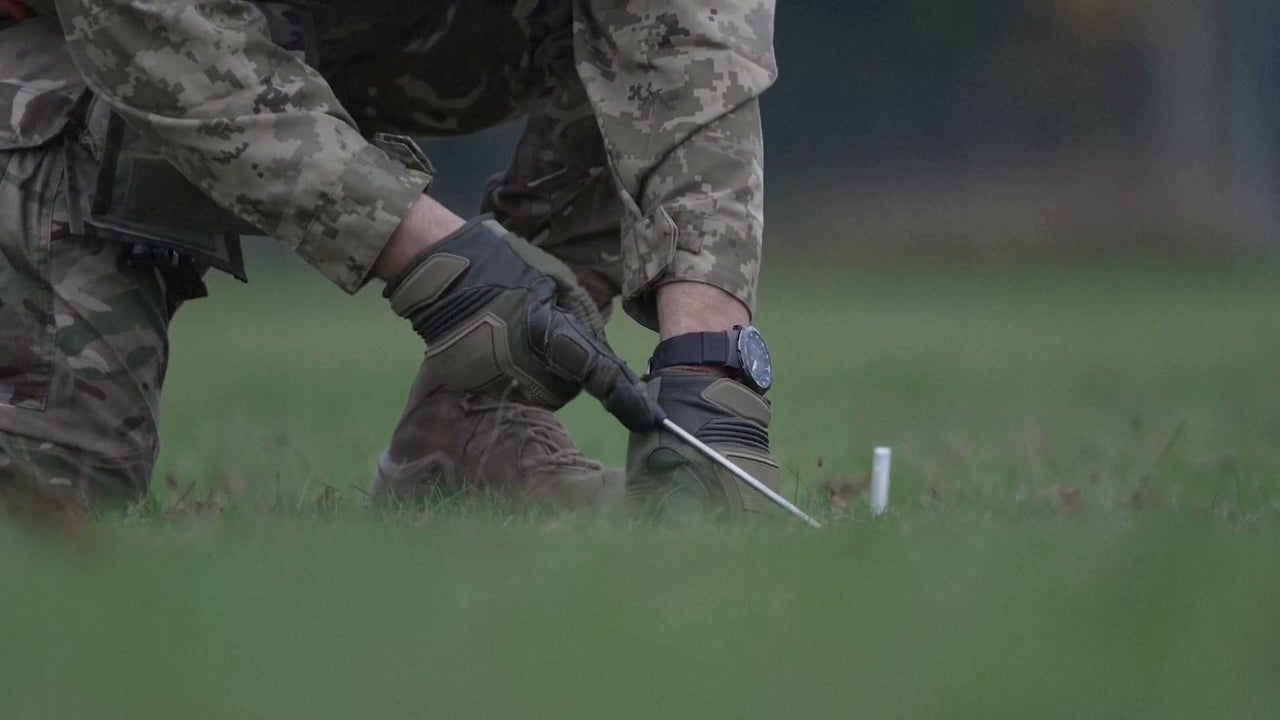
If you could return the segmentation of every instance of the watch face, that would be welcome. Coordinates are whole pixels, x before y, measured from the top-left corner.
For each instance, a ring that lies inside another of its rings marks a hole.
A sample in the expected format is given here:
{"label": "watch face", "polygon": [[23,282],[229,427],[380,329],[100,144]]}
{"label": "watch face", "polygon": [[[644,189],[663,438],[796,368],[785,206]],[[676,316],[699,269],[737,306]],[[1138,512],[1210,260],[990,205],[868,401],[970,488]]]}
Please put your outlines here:
{"label": "watch face", "polygon": [[772,385],[772,368],[769,352],[762,336],[754,327],[745,327],[740,333],[738,341],[738,348],[744,371],[761,391],[767,390]]}

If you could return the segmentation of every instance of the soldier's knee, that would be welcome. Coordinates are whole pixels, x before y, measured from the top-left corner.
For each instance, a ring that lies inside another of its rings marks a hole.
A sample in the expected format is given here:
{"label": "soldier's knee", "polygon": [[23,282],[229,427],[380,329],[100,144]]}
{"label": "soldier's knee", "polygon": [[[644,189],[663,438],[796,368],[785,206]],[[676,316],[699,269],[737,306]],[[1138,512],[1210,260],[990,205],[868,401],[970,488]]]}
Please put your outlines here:
{"label": "soldier's knee", "polygon": [[0,514],[25,515],[53,512],[75,514],[122,511],[145,497],[155,460],[153,453],[121,457],[113,457],[0,432]]}

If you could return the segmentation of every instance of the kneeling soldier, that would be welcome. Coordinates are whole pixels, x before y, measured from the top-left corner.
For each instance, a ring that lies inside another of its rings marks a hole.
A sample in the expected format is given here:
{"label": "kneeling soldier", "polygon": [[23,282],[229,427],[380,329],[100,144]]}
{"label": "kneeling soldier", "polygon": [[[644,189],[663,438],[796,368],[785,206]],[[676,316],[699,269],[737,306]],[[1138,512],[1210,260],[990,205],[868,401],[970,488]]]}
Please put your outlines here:
{"label": "kneeling soldier", "polygon": [[[222,0],[6,0],[0,55],[0,169],[0,479],[40,484],[92,502],[135,499],[145,492],[157,450],[157,407],[166,364],[168,324],[180,303],[203,294],[202,274],[211,267],[243,276],[237,236],[248,231],[272,235],[349,293],[381,278],[391,305],[426,340],[426,356],[403,416],[375,472],[374,495],[406,498],[478,485],[556,504],[586,505],[615,490],[620,478],[582,457],[552,412],[585,388],[632,431],[627,470],[629,493],[644,512],[657,515],[682,506],[733,514],[762,508],[762,500],[655,427],[664,412],[776,488],[778,467],[769,452],[768,355],[749,318],[755,299],[762,227],[762,171],[757,96],[773,81],[772,2],[751,2],[717,10],[681,0],[655,12],[634,3],[486,3],[386,0],[359,3]],[[491,182],[481,216],[467,223],[427,196],[432,169],[408,137],[474,132],[520,114],[528,120],[509,170]],[[645,384],[635,378],[604,341],[602,316],[619,293],[628,314],[663,335]]]}

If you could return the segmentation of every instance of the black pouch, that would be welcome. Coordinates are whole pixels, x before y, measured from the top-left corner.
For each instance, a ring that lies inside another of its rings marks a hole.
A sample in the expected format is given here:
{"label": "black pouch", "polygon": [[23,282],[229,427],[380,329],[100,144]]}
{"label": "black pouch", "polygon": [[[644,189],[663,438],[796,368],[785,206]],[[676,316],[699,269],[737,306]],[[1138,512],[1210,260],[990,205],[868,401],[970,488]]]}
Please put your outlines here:
{"label": "black pouch", "polygon": [[[196,263],[226,272],[243,281],[247,280],[240,237],[266,234],[215,203],[168,162],[152,143],[131,128],[116,112],[107,117],[92,208],[84,222],[90,232],[99,237],[128,244],[143,245],[162,251],[173,251],[190,257]],[[313,12],[295,0],[291,2],[255,2],[266,19],[272,41],[315,67],[318,61]]]}
{"label": "black pouch", "polygon": [[262,235],[261,231],[216,204],[182,175],[113,111],[108,120],[91,211],[85,221],[88,230],[96,236],[128,244],[139,244],[176,251],[210,267],[224,271],[243,281],[247,280],[240,243],[241,235]]}

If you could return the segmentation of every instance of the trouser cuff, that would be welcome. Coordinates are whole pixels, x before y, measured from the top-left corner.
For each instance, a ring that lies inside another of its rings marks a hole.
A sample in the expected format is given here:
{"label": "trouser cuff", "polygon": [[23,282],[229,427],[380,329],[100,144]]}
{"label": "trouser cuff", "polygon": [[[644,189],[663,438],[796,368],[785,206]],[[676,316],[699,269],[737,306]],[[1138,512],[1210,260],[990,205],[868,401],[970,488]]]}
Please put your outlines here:
{"label": "trouser cuff", "polygon": [[712,285],[738,298],[753,316],[756,302],[761,252],[760,234],[716,215],[677,210],[674,215],[661,208],[623,229],[622,248],[624,265],[623,306],[627,313],[647,328],[657,330],[656,289],[670,282],[689,281]]}

